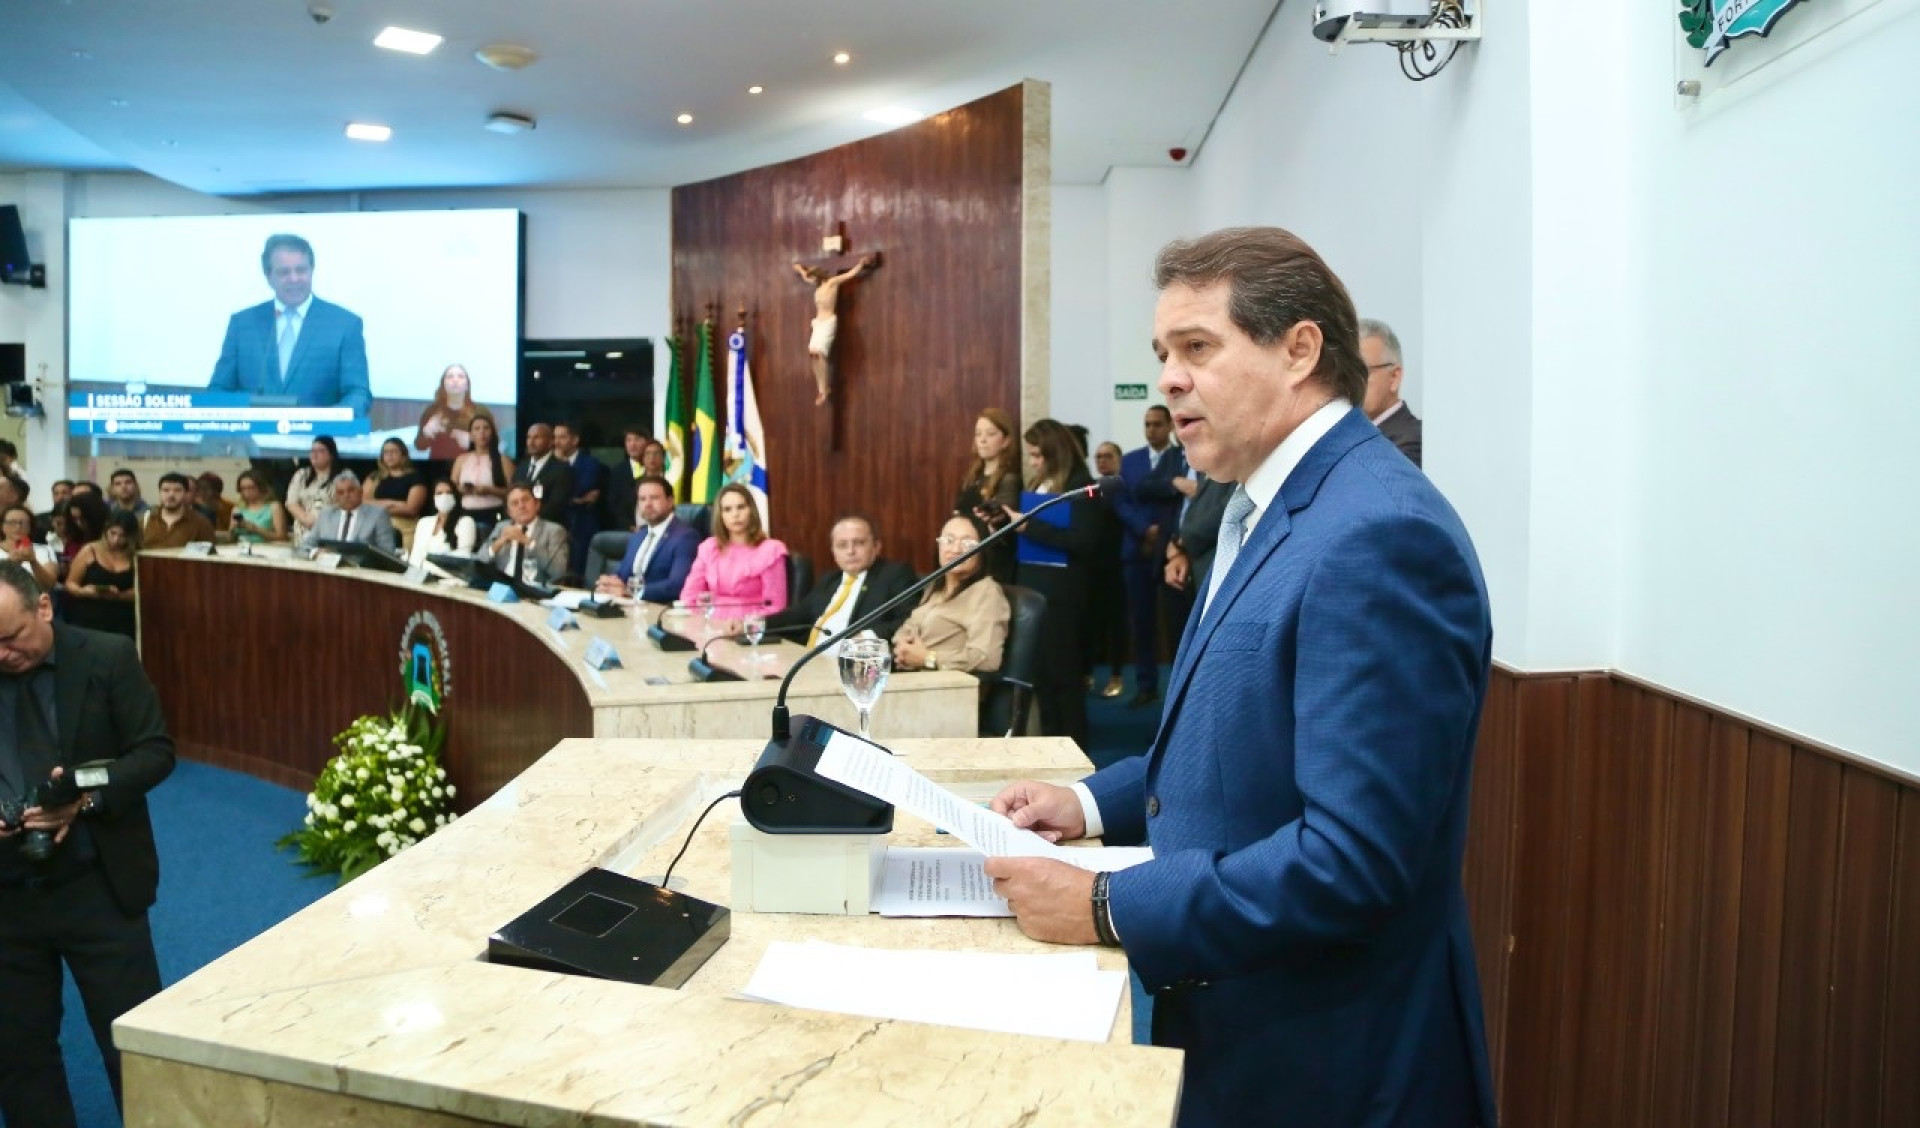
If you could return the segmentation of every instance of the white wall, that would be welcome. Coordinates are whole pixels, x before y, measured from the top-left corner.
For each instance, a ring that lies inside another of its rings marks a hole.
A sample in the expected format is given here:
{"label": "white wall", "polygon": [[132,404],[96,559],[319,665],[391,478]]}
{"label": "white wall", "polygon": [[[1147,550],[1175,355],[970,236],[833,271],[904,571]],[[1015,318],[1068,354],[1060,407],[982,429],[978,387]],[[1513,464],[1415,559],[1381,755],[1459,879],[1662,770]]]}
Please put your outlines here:
{"label": "white wall", "polygon": [[[1331,59],[1307,36],[1302,5],[1282,10],[1185,182],[1195,229],[1274,222],[1303,234],[1346,280],[1363,312],[1396,323],[1427,424],[1426,467],[1473,530],[1494,596],[1497,656],[1524,669],[1612,667],[1912,774],[1920,774],[1920,599],[1912,579],[1920,559],[1920,387],[1905,325],[1920,294],[1920,227],[1910,208],[1919,161],[1907,140],[1920,116],[1920,79],[1903,54],[1920,25],[1913,0],[1882,0],[1875,33],[1837,34],[1688,111],[1672,95],[1680,57],[1671,5],[1574,6],[1537,0],[1498,8],[1487,38],[1427,84],[1403,81],[1387,48],[1357,47]],[[1110,337],[1118,346],[1141,313],[1122,280],[1174,198],[1140,199],[1109,187]],[[1748,41],[1737,52],[1780,50]],[[1787,20],[1819,18],[1809,5]]]}
{"label": "white wall", "polygon": [[1104,187],[1055,185],[1052,190],[1050,389],[1050,415],[1089,426],[1094,442],[1100,441],[1106,418],[1091,407],[1111,400],[1112,381],[1109,374],[1107,194]]}

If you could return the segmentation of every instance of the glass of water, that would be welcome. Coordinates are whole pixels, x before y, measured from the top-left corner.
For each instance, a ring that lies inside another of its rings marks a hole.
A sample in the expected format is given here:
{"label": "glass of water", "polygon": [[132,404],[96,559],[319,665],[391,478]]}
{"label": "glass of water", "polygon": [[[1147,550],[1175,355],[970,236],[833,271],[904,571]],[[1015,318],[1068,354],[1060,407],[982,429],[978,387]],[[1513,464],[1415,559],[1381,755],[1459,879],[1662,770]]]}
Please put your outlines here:
{"label": "glass of water", "polygon": [[750,660],[756,673],[759,669],[758,644],[764,636],[766,625],[765,613],[755,612],[747,614],[742,623],[742,631],[750,645]]}
{"label": "glass of water", "polygon": [[712,592],[701,592],[697,597],[697,604],[699,608],[703,625],[710,630],[714,606],[714,598]]}
{"label": "glass of water", "polygon": [[875,638],[853,638],[844,640],[838,646],[838,659],[840,679],[843,690],[858,712],[860,735],[863,739],[870,739],[870,712],[883,691],[891,669],[891,650],[886,640]]}

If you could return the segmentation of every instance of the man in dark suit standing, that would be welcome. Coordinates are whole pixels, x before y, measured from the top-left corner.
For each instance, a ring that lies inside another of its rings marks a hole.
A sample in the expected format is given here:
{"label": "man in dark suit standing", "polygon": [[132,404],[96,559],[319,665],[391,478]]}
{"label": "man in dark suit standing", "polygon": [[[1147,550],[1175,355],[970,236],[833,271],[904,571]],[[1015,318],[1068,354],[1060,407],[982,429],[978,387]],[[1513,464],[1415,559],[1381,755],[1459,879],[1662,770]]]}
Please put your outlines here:
{"label": "man in dark suit standing", "polygon": [[[144,795],[172,772],[175,756],[158,699],[130,639],[54,623],[51,602],[19,564],[0,562],[0,794],[12,801],[57,773],[83,788],[79,800],[56,806],[29,806],[18,825],[0,828],[0,1111],[9,1125],[62,1127],[76,1124],[59,1045],[63,961],[74,976],[115,1095],[120,1099],[120,1060],[109,1030],[114,1019],[159,992],[161,982],[146,913],[156,897],[159,865]],[[107,761],[104,781],[78,767],[99,760]],[[44,860],[36,860],[33,838],[52,846]]]}
{"label": "man in dark suit standing", "polygon": [[1401,348],[1396,334],[1385,322],[1373,319],[1360,319],[1361,355],[1366,364],[1368,376],[1366,393],[1362,410],[1380,431],[1417,466],[1422,465],[1422,422],[1399,396],[1404,373]]}
{"label": "man in dark suit standing", "polygon": [[305,239],[288,233],[270,236],[262,253],[262,267],[275,299],[233,314],[209,383],[209,390],[293,397],[300,406],[348,406],[362,419],[367,415],[371,401],[362,319],[348,310],[312,296],[313,249]]}
{"label": "man in dark suit standing", "polygon": [[[662,477],[650,475],[641,479],[637,487],[637,529],[630,535],[617,568],[597,578],[595,588],[597,594],[615,596],[634,594],[643,602],[670,603],[678,598],[703,537],[676,516],[672,486]],[[641,578],[638,586],[630,583],[636,575]]]}
{"label": "man in dark suit standing", "polygon": [[1221,518],[1233,484],[1219,481],[1191,469],[1189,476],[1176,482],[1185,498],[1181,506],[1177,533],[1168,544],[1163,578],[1181,605],[1179,618],[1183,627],[1193,608],[1197,586],[1205,582],[1214,557]]}
{"label": "man in dark suit standing", "polygon": [[1468,824],[1472,756],[1491,663],[1491,621],[1485,581],[1463,523],[1434,486],[1359,411],[1367,386],[1356,315],[1343,284],[1305,242],[1277,228],[1238,228],[1168,245],[1158,256],[1154,346],[1163,366],[1159,383],[1193,464],[1235,487],[1225,509],[1208,589],[1179,646],[1162,721],[1149,751],[1100,770],[1071,788],[1023,781],[993,800],[1017,824],[1063,839],[1094,835],[1152,846],[1152,860],[1115,873],[1092,874],[1053,859],[990,857],[985,868],[1029,935],[1052,942],[1120,945],[1154,1001],[1153,1041],[1184,1050],[1181,1124],[1284,1124],[1298,1128],[1489,1128],[1496,1123],[1480,994],[1461,876]]}
{"label": "man in dark suit standing", "polygon": [[513,484],[527,484],[538,504],[540,518],[565,527],[573,495],[573,472],[567,461],[554,455],[554,429],[546,423],[534,423],[527,429],[524,456],[514,470]]}
{"label": "man in dark suit standing", "polygon": [[[838,569],[822,578],[804,598],[767,618],[768,629],[812,627],[804,641],[809,646],[828,636],[844,633],[847,626],[912,586],[916,578],[908,566],[881,558],[882,541],[870,518],[855,514],[841,517],[830,530],[831,548]],[[889,640],[913,609],[908,603],[895,608],[869,628],[878,636]]]}
{"label": "man in dark suit standing", "polygon": [[1136,691],[1128,705],[1139,708],[1159,699],[1157,648],[1160,620],[1162,574],[1166,539],[1174,533],[1181,496],[1173,484],[1187,473],[1184,455],[1172,442],[1172,418],[1164,404],[1148,407],[1144,420],[1146,445],[1123,455],[1120,473],[1126,488],[1113,504],[1123,526],[1122,553],[1123,580],[1134,649]]}
{"label": "man in dark suit standing", "polygon": [[573,481],[572,492],[564,523],[569,533],[569,572],[576,576],[585,576],[585,564],[591,541],[601,528],[601,503],[608,470],[592,453],[581,448],[579,427],[575,424],[562,422],[553,427],[555,457],[569,466]]}

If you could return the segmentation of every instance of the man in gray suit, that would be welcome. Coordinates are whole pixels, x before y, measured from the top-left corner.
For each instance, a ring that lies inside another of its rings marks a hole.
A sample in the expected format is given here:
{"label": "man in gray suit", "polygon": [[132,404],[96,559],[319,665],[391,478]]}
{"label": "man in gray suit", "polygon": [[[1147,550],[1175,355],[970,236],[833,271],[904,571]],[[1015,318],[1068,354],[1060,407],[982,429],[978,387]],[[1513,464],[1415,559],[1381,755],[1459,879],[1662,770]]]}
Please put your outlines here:
{"label": "man in gray suit", "polygon": [[1379,430],[1418,467],[1422,461],[1422,422],[1399,397],[1403,375],[1401,346],[1394,331],[1383,321],[1363,318],[1360,322],[1361,354],[1367,366],[1367,384],[1363,411]]}
{"label": "man in gray suit", "polygon": [[1191,482],[1191,493],[1186,487],[1179,490],[1186,498],[1179,519],[1175,537],[1170,542],[1165,554],[1164,577],[1166,584],[1180,594],[1184,601],[1181,619],[1183,623],[1192,606],[1197,585],[1204,583],[1214,557],[1220,522],[1226,503],[1232,492],[1233,483],[1218,481],[1196,471],[1193,476],[1175,484],[1179,488]]}
{"label": "man in gray suit", "polygon": [[319,542],[325,540],[352,541],[370,544],[390,553],[399,552],[399,538],[387,512],[379,507],[363,505],[364,490],[354,472],[342,470],[333,480],[333,505],[324,509],[313,527],[301,540],[300,547],[307,549],[319,547]]}
{"label": "man in gray suit", "polygon": [[555,584],[566,574],[568,565],[568,534],[564,527],[540,516],[540,504],[530,485],[516,484],[509,490],[506,501],[508,519],[498,524],[477,557],[524,582],[545,585]]}

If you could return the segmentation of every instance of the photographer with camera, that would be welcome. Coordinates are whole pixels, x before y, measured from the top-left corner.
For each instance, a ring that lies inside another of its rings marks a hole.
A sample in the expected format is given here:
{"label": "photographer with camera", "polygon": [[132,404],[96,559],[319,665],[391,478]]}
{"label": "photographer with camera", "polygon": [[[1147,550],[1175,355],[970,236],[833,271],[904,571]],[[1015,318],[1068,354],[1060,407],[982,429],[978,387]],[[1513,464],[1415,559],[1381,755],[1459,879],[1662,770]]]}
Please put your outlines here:
{"label": "photographer with camera", "polygon": [[76,1121],[59,1047],[63,961],[74,977],[118,1103],[121,1092],[119,1058],[110,1033],[113,1020],[159,991],[161,983],[146,912],[155,899],[160,870],[144,795],[172,772],[175,756],[156,694],[129,639],[54,622],[51,600],[17,562],[0,560],[0,1113],[11,1126],[71,1126]]}

